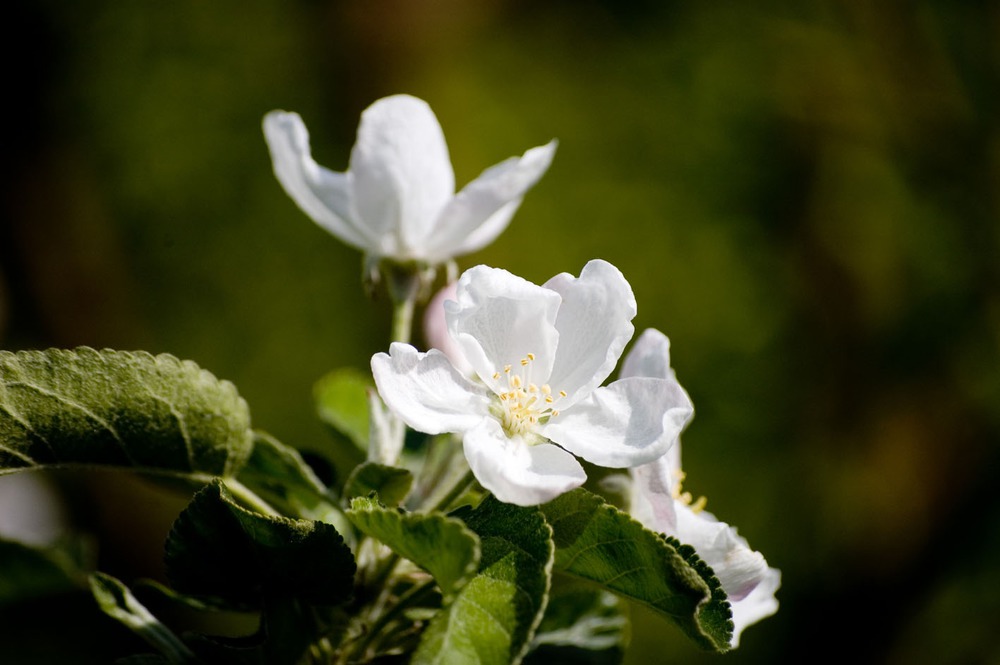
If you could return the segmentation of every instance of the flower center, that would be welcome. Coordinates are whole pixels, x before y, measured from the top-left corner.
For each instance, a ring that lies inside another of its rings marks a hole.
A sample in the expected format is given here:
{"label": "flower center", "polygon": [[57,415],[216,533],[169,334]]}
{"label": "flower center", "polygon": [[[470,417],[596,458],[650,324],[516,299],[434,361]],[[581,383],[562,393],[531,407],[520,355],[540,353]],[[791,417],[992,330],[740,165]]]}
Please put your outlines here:
{"label": "flower center", "polygon": [[[554,393],[548,384],[537,385],[531,381],[531,366],[536,357],[531,353],[520,360],[520,372],[515,372],[511,365],[507,365],[502,369],[507,381],[507,390],[498,393],[499,402],[495,403],[493,411],[508,437],[529,435],[538,424],[547,422],[549,418],[558,416],[560,412],[554,408],[560,399],[566,397],[566,392],[561,390]],[[496,372],[493,377],[495,381],[501,379],[501,372]]]}
{"label": "flower center", "polygon": [[695,500],[690,492],[686,492],[682,491],[682,484],[687,475],[679,469],[674,472],[676,483],[672,489],[672,497],[676,500],[690,507],[693,513],[697,514],[703,511],[707,503],[707,497],[701,496]]}

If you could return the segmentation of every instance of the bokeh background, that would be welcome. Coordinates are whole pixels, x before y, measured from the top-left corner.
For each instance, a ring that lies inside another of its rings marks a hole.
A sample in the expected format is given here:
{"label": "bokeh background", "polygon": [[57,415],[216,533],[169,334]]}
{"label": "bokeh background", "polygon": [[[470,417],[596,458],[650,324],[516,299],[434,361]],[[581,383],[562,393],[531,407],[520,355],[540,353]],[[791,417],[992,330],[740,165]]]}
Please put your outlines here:
{"label": "bokeh background", "polygon": [[[676,370],[698,411],[683,439],[687,486],[783,571],[780,613],[745,632],[741,649],[725,658],[702,655],[673,627],[636,608],[629,663],[803,663],[820,651],[833,663],[1000,663],[1000,448],[1000,104],[1000,5],[983,1],[762,0],[754,3],[633,0],[496,0],[246,1],[143,3],[34,1],[7,7],[3,20],[6,104],[0,235],[0,348],[88,345],[175,353],[234,381],[250,404],[256,425],[307,451],[330,446],[312,406],[312,383],[331,368],[358,367],[387,345],[388,303],[368,301],[360,289],[361,257],[306,219],[274,181],[259,123],[274,108],[299,111],[309,127],[319,162],[345,169],[360,112],[378,97],[405,91],[429,101],[443,125],[460,185],[500,160],[557,137],[561,144],[553,165],[498,242],[459,263],[497,265],[537,282],[599,256],[617,265],[632,283],[639,305],[637,328],[656,327],[670,335]],[[126,579],[157,575],[162,540],[184,499],[116,474],[51,478],[70,500],[64,511],[75,529],[94,535],[100,565]],[[4,662],[104,662],[137,646],[81,592],[0,607],[0,650]]]}

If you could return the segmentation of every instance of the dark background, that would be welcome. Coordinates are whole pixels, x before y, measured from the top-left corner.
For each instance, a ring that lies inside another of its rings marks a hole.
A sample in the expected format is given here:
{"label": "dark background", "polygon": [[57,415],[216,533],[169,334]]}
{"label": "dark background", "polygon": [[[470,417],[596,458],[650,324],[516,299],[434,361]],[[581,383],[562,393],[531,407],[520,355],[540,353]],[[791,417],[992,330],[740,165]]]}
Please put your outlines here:
{"label": "dark background", "polygon": [[[404,91],[428,100],[442,122],[460,186],[491,164],[557,137],[561,143],[553,165],[499,241],[459,264],[488,263],[538,282],[599,256],[617,265],[632,283],[639,305],[636,328],[657,327],[671,336],[674,368],[696,404],[697,416],[683,438],[687,485],[783,571],[780,613],[745,632],[741,650],[722,658],[702,655],[673,627],[637,609],[629,663],[802,663],[821,651],[830,659],[856,663],[1000,663],[1000,499],[998,495],[1000,411],[1000,199],[1000,10],[994,2],[763,0],[756,3],[598,0],[386,1],[50,2],[12,3],[3,20],[6,103],[0,232],[0,346],[9,349],[87,346],[173,352],[237,383],[258,426],[308,451],[331,445],[312,409],[311,384],[330,368],[358,367],[388,344],[389,309],[385,300],[370,304],[359,287],[361,257],[306,219],[274,181],[259,122],[277,107],[303,114],[320,164],[344,170],[361,110],[381,96]],[[128,579],[157,575],[162,541],[184,498],[117,474],[55,479],[70,498],[75,528],[97,535],[100,566]],[[40,600],[0,608],[3,662],[100,662],[138,646],[81,593],[46,605]]]}

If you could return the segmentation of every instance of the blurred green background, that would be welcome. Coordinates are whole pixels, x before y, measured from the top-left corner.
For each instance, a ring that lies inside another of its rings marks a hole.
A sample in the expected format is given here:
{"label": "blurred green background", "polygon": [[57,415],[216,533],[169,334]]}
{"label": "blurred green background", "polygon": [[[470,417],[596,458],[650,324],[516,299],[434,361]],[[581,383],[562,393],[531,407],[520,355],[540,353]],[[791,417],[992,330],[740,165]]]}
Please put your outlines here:
{"label": "blurred green background", "polygon": [[[701,3],[663,0],[287,1],[133,3],[40,1],[12,4],[3,23],[8,96],[0,235],[0,347],[11,349],[85,345],[174,353],[235,382],[251,406],[255,425],[302,449],[321,451],[331,444],[312,411],[311,384],[331,368],[366,365],[387,344],[388,303],[367,301],[360,288],[361,258],[299,213],[274,179],[259,123],[274,108],[299,111],[307,123],[319,163],[344,170],[360,112],[376,98],[403,91],[428,100],[442,122],[460,186],[494,163],[557,136],[561,143],[554,163],[499,241],[459,264],[487,263],[539,282],[599,256],[616,264],[633,284],[639,305],[636,328],[658,327],[671,337],[675,370],[696,404],[697,416],[684,436],[685,488],[709,497],[709,509],[733,525],[783,573],[780,613],[745,632],[741,649],[723,658],[702,655],[674,628],[637,608],[628,663],[803,663],[819,650],[833,663],[1000,663],[1000,492],[1000,223],[1000,6],[990,2],[818,0]],[[162,541],[184,499],[113,474],[90,474],[60,479],[78,528],[97,535],[101,566],[126,578],[157,575]],[[0,608],[3,662],[105,662],[138,646],[83,595],[69,594],[53,609],[38,600]]]}

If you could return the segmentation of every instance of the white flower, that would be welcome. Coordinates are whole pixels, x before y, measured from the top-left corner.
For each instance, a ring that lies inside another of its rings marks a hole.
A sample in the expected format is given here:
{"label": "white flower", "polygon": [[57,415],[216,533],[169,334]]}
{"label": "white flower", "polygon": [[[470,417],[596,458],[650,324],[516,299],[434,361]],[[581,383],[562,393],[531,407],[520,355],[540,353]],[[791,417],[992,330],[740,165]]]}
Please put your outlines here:
{"label": "white flower", "polygon": [[457,300],[445,303],[449,332],[479,380],[466,379],[439,349],[421,353],[407,344],[392,344],[389,354],[375,354],[371,363],[377,387],[386,404],[410,427],[426,433],[462,432],[464,453],[477,480],[502,501],[522,505],[540,504],[582,484],[587,476],[574,454],[601,466],[622,467],[641,465],[661,456],[693,412],[687,395],[673,382],[655,378],[633,377],[599,387],[614,368],[634,329],[631,323],[637,309],[632,290],[620,272],[608,262],[596,260],[586,264],[579,278],[560,273],[541,287],[499,269],[479,266],[466,271],[458,282]]}
{"label": "white flower", "polygon": [[[693,547],[701,559],[711,567],[720,581],[733,611],[734,632],[731,647],[737,647],[744,628],[776,612],[779,606],[774,594],[780,586],[780,570],[769,567],[761,554],[751,549],[747,541],[732,527],[704,511],[705,497],[693,502],[691,494],[682,491],[681,483],[684,478],[680,463],[680,442],[678,437],[663,457],[651,463],[632,469],[632,515],[649,528],[675,538]],[[676,382],[674,371],[670,368],[669,339],[658,331],[649,328],[640,337],[624,361],[621,377],[655,377]]]}
{"label": "white flower", "polygon": [[555,151],[556,141],[527,151],[521,158],[510,158],[486,170],[456,195],[454,177],[445,140],[435,115],[424,101],[407,95],[396,95],[375,101],[363,114],[347,172],[329,171],[312,160],[307,129],[298,114],[275,110],[264,116],[263,127],[277,178],[293,201],[314,221],[345,242],[377,258],[385,257],[400,262],[416,261],[437,264],[482,248],[494,240],[506,227],[525,194],[548,169]]}

